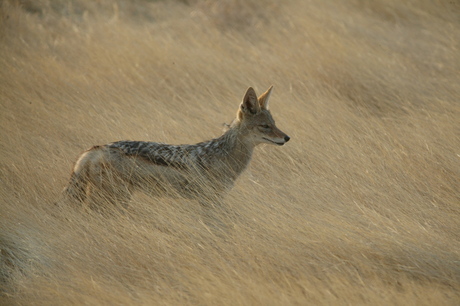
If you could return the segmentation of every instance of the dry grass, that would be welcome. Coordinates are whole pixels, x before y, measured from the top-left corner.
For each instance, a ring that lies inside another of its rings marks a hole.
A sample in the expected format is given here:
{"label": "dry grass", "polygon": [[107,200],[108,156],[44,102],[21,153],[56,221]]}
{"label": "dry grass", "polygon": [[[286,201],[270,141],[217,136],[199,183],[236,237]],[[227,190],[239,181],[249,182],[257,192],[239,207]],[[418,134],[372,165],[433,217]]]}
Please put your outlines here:
{"label": "dry grass", "polygon": [[[281,4],[267,0],[255,1],[92,1],[74,0],[69,4],[65,1],[3,1],[0,5],[0,249],[0,269],[1,304],[88,304],[169,304],[234,305],[340,304],[459,305],[460,299],[460,6],[454,1],[291,1]],[[257,148],[252,164],[225,200],[227,207],[209,212],[218,217],[222,231],[216,232],[200,221],[205,213],[196,202],[153,199],[139,193],[132,202],[130,212],[108,217],[54,205],[67,181],[72,163],[81,151],[93,145],[124,139],[147,140],[175,143],[193,143],[219,135],[223,123],[231,120],[248,85],[261,92],[274,83],[271,107],[279,127],[293,138],[284,148],[268,146]]]}

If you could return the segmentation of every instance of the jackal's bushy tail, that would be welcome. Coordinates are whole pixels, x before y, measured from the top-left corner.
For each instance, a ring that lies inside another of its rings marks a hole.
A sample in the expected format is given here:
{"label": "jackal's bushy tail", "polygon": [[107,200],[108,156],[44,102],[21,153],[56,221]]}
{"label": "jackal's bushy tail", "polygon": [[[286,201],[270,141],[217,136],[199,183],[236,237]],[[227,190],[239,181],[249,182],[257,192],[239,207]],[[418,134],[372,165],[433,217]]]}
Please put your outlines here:
{"label": "jackal's bushy tail", "polygon": [[86,197],[86,190],[88,182],[87,177],[84,173],[78,173],[72,172],[69,184],[64,190],[65,195],[70,199],[75,200],[81,202],[85,201]]}
{"label": "jackal's bushy tail", "polygon": [[85,152],[79,159],[75,165],[72,171],[69,184],[64,190],[64,194],[68,199],[75,200],[81,202],[85,202],[87,195],[87,190],[89,182],[88,169],[88,152]]}

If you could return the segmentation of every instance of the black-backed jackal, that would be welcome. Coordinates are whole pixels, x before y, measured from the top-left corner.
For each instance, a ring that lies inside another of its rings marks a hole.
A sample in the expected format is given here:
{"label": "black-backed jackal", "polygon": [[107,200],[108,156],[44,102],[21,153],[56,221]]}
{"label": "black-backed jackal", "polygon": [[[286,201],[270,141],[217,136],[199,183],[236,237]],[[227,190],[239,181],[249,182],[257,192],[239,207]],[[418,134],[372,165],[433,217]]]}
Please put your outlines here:
{"label": "black-backed jackal", "polygon": [[126,204],[134,190],[139,189],[153,195],[193,198],[204,204],[214,201],[233,186],[234,182],[247,166],[251,158],[255,146],[262,143],[283,145],[291,138],[277,128],[268,107],[272,86],[264,93],[258,98],[253,88],[248,88],[234,120],[227,131],[218,138],[192,145],[172,145],[154,142],[132,141],[121,141],[93,147],[82,154],[74,166],[69,184],[64,191],[67,196],[85,204],[89,207],[96,208],[101,199],[114,203]]}

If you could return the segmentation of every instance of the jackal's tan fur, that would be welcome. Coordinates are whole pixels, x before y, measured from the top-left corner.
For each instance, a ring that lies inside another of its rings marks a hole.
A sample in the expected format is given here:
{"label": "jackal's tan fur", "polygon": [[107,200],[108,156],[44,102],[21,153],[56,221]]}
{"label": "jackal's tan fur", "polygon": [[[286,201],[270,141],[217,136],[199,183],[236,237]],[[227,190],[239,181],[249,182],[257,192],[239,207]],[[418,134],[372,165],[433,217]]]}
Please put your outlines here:
{"label": "jackal's tan fur", "polygon": [[136,141],[121,141],[93,147],[82,154],[74,166],[70,182],[64,192],[70,197],[91,206],[96,205],[95,199],[105,199],[111,202],[124,204],[129,200],[133,191],[139,189],[154,195],[179,196],[197,199],[203,203],[220,197],[225,191],[230,189],[239,175],[243,172],[249,163],[255,146],[261,143],[283,145],[291,138],[277,128],[268,108],[268,104],[272,86],[267,91],[258,98],[253,88],[248,89],[238,110],[236,118],[225,133],[218,138],[192,145],[171,145],[160,143]]}

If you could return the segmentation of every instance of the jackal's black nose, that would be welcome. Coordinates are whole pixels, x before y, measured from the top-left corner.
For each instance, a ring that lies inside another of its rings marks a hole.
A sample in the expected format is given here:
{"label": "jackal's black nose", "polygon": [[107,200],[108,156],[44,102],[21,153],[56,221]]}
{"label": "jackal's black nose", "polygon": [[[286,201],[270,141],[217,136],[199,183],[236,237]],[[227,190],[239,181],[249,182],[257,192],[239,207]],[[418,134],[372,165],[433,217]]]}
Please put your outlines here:
{"label": "jackal's black nose", "polygon": [[286,135],[284,138],[285,142],[288,142],[290,139],[290,137]]}

